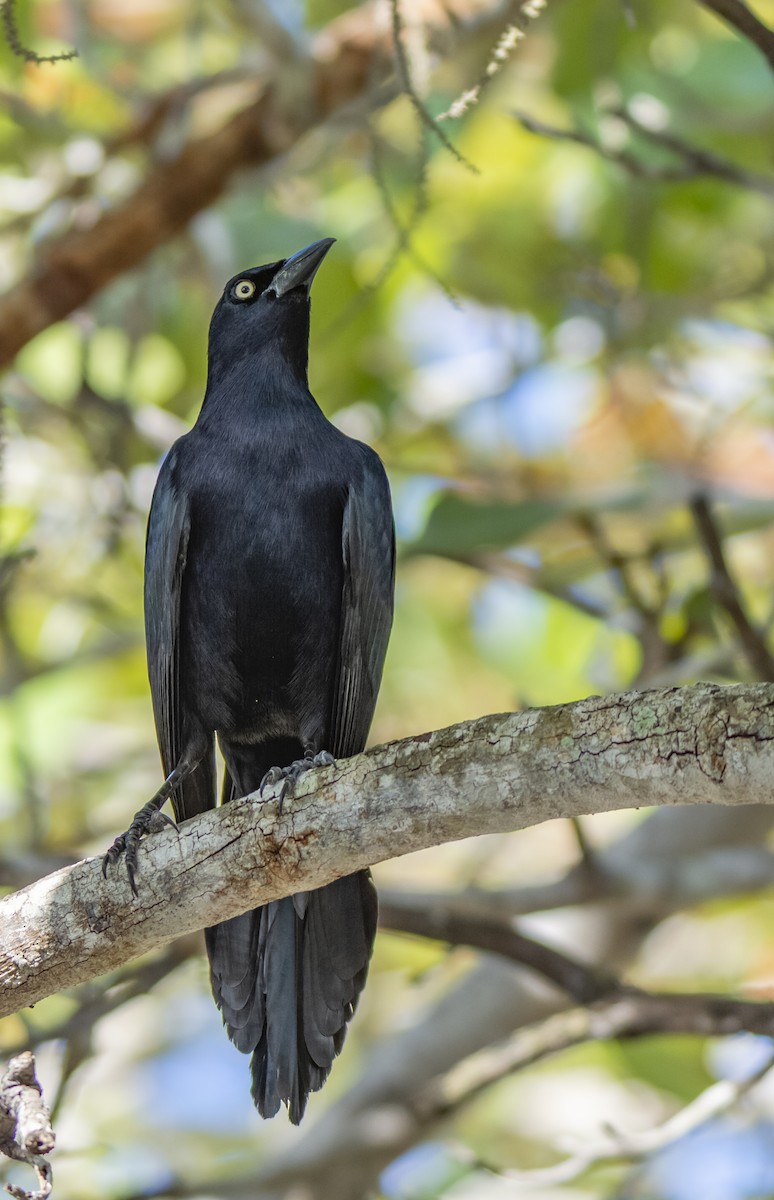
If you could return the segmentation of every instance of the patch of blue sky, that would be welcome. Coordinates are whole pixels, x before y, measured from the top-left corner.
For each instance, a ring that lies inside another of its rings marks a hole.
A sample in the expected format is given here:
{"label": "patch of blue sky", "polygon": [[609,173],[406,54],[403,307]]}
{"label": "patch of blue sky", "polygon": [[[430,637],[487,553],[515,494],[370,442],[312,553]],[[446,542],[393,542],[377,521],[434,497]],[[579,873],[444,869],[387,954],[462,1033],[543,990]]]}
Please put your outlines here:
{"label": "patch of blue sky", "polygon": [[396,316],[396,332],[414,363],[423,364],[451,356],[463,356],[493,347],[500,349],[515,363],[525,365],[536,361],[542,353],[543,339],[538,322],[528,313],[515,313],[506,309],[486,306],[467,299],[454,306],[435,291],[423,286],[409,292],[401,303]]}
{"label": "patch of blue sky", "polygon": [[440,1187],[448,1181],[450,1173],[458,1173],[459,1169],[443,1145],[435,1142],[428,1142],[412,1148],[388,1165],[380,1177],[380,1188],[387,1200],[416,1200],[418,1196],[435,1195]]}
{"label": "patch of blue sky", "polygon": [[516,371],[537,361],[543,351],[543,339],[538,323],[527,313],[514,313],[466,301],[455,307],[433,293],[423,291],[412,295],[401,307],[396,320],[396,333],[415,367],[407,383],[405,401],[414,412],[428,420],[442,420],[479,398],[503,391]]}
{"label": "patch of blue sky", "polygon": [[397,537],[401,540],[412,541],[418,537],[426,525],[433,499],[438,493],[454,482],[446,477],[423,474],[417,474],[392,482],[392,499]]}
{"label": "patch of blue sky", "polygon": [[596,402],[600,379],[594,368],[550,362],[526,370],[504,391],[471,404],[456,417],[457,434],[479,449],[490,452],[501,450],[504,442],[512,445],[526,458],[537,458],[568,446],[576,432],[586,421]]}
{"label": "patch of blue sky", "polygon": [[721,1039],[709,1045],[707,1052],[708,1065],[717,1078],[739,1083],[748,1079],[766,1066],[774,1051],[774,1039],[746,1033],[742,1033]]}
{"label": "patch of blue sky", "polygon": [[708,1123],[655,1155],[633,1175],[627,1186],[626,1195],[651,1200],[760,1200],[774,1195],[774,1125],[765,1121],[743,1123],[737,1118],[729,1118]]}
{"label": "patch of blue sky", "polygon": [[686,321],[681,329],[688,353],[678,368],[677,386],[684,386],[692,393],[712,402],[714,407],[727,411],[732,411],[762,393],[771,391],[771,342],[767,337],[756,331],[742,328],[729,322],[705,320]]}
{"label": "patch of blue sky", "polygon": [[533,589],[511,581],[493,579],[485,584],[479,591],[472,606],[473,632],[483,645],[496,647],[503,632],[509,635],[509,640],[523,642],[532,645],[543,637],[547,629],[548,609],[546,598],[543,594]]}
{"label": "patch of blue sky", "polygon": [[176,1129],[200,1130],[215,1134],[246,1134],[255,1128],[258,1121],[250,1096],[249,1057],[239,1052],[230,1044],[214,1013],[212,1027],[203,1028],[161,1053],[138,1064],[136,1070],[136,1077],[145,1110],[153,1115],[154,1126]]}

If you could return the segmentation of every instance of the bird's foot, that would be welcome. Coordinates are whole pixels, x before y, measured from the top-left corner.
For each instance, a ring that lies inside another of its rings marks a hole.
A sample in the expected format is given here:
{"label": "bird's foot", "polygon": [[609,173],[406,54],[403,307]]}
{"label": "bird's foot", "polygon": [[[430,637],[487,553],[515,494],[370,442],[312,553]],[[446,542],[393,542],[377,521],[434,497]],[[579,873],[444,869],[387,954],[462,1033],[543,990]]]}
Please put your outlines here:
{"label": "bird's foot", "polygon": [[[127,831],[116,837],[104,856],[102,863],[103,875],[106,879],[108,866],[115,864],[123,855],[131,889],[136,898],[138,892],[136,884],[137,852],[140,841],[145,834],[156,832],[168,824],[178,832],[178,826],[172,818],[161,812],[158,797],[155,797],[136,813]],[[163,803],[166,796],[160,801]]]}
{"label": "bird's foot", "polygon": [[262,780],[259,789],[261,795],[267,786],[282,782],[278,800],[278,808],[281,815],[285,797],[301,776],[309,770],[318,767],[335,765],[335,758],[327,751],[321,751],[317,754],[307,753],[303,759],[297,760],[285,767],[272,767],[267,771]]}

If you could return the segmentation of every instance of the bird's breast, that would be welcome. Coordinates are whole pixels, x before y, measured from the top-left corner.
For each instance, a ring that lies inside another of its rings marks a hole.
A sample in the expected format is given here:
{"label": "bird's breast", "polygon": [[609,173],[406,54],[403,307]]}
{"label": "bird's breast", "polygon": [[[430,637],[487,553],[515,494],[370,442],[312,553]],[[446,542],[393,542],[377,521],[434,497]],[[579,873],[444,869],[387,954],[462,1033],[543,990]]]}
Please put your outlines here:
{"label": "bird's breast", "polygon": [[245,740],[294,734],[304,693],[331,691],[335,680],[343,583],[342,520],[345,491],[337,483],[304,476],[297,472],[256,469],[237,478],[219,479],[197,490],[193,497],[184,601],[184,626],[190,633],[191,676],[199,681],[200,700],[208,723],[217,728],[239,728]]}

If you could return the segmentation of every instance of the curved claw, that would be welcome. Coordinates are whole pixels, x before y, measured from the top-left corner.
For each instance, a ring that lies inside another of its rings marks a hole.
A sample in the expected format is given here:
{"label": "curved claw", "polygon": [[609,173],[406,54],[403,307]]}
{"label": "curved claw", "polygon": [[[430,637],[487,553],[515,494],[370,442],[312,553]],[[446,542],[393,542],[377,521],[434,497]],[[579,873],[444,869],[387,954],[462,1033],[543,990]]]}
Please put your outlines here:
{"label": "curved claw", "polygon": [[266,787],[284,781],[278,799],[278,811],[281,816],[284,799],[295,783],[304,773],[313,768],[335,765],[335,759],[330,752],[323,750],[314,755],[310,753],[302,759],[296,760],[285,767],[274,766],[267,771],[262,780],[258,790],[261,795]]}
{"label": "curved claw", "polygon": [[107,850],[102,862],[103,877],[107,878],[108,866],[117,863],[123,854],[127,874],[132,892],[136,898],[138,894],[136,879],[138,860],[138,847],[143,836],[152,831],[157,823],[170,825],[179,834],[179,827],[173,819],[159,810],[158,797],[154,799],[144,806],[135,816],[126,832],[119,835]]}
{"label": "curved claw", "polygon": [[102,860],[102,874],[106,880],[108,867],[116,863],[126,848],[126,834],[120,834],[113,842],[105,854]]}

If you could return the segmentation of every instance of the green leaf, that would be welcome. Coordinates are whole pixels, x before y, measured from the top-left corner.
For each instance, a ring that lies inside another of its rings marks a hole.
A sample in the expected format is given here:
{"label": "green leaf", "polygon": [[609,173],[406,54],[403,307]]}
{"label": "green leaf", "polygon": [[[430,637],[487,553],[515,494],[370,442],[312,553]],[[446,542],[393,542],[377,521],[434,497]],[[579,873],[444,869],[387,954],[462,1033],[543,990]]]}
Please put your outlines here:
{"label": "green leaf", "polygon": [[425,529],[416,541],[407,547],[406,554],[431,554],[454,558],[485,550],[501,550],[520,543],[533,532],[562,513],[564,507],[555,501],[534,499],[517,502],[479,501],[465,498],[455,491],[443,492],[430,513]]}

